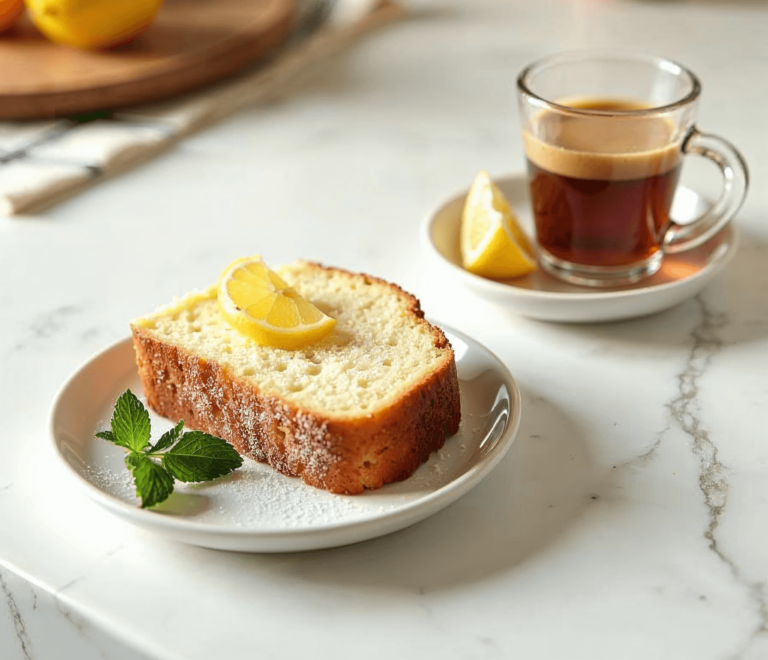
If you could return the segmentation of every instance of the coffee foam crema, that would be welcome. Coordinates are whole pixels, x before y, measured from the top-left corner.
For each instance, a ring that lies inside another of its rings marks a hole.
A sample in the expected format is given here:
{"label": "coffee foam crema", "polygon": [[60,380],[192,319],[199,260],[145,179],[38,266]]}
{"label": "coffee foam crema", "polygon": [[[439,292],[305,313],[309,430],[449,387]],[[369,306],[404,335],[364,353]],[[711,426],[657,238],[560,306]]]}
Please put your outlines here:
{"label": "coffee foam crema", "polygon": [[552,173],[574,178],[601,180],[622,180],[637,179],[664,174],[678,165],[681,159],[680,138],[675,135],[675,124],[669,119],[661,116],[621,115],[621,111],[647,109],[648,106],[632,101],[605,99],[581,98],[561,100],[557,103],[578,109],[588,109],[620,113],[613,115],[570,115],[544,109],[531,119],[532,130],[523,130],[523,141],[527,158],[536,166]]}

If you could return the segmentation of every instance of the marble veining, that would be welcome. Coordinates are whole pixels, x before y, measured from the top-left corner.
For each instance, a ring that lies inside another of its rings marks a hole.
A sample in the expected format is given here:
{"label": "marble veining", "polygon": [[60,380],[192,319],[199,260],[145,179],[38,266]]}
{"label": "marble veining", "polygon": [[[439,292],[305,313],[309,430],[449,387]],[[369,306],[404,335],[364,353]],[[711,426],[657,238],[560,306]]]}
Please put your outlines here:
{"label": "marble veining", "polygon": [[71,587],[84,579],[84,576],[79,576],[68,581],[57,589],[56,594],[61,594],[62,593]]}
{"label": "marble veining", "polygon": [[624,468],[629,467],[631,468],[642,469],[646,467],[655,459],[664,437],[668,433],[672,424],[668,425],[657,434],[656,438],[649,448],[641,454],[619,464],[615,468]]}
{"label": "marble veining", "polygon": [[62,305],[39,314],[24,330],[20,335],[23,339],[15,344],[13,351],[23,350],[36,343],[45,341],[66,331],[73,319],[84,312],[79,305],[71,305]]}
{"label": "marble veining", "polygon": [[111,634],[104,631],[88,616],[77,610],[74,605],[64,601],[61,592],[47,591],[8,568],[0,568],[0,593],[7,604],[9,617],[6,617],[0,602],[0,657],[4,660],[147,660],[147,654],[137,651]]}
{"label": "marble veining", "polygon": [[[13,594],[6,581],[4,571],[0,568],[0,590],[2,591],[12,622],[15,635],[15,642],[20,647],[24,660],[33,660],[31,653],[32,651],[32,642],[28,635],[26,623],[17,604]],[[33,606],[36,608],[36,598]]]}
{"label": "marble veining", "polygon": [[48,312],[41,315],[29,326],[29,334],[36,339],[46,339],[64,330],[68,321],[74,316],[81,313],[81,307],[74,305],[63,305]]}
{"label": "marble veining", "polygon": [[679,396],[671,402],[668,407],[674,419],[683,431],[692,439],[692,450],[699,460],[700,471],[698,481],[708,513],[708,523],[704,536],[710,549],[728,568],[735,580],[747,590],[756,610],[759,622],[742,649],[732,657],[739,658],[756,636],[768,634],[768,604],[765,582],[751,582],[745,579],[735,560],[727,554],[718,541],[718,532],[722,516],[725,512],[729,494],[728,469],[720,460],[717,446],[702,420],[698,397],[702,377],[723,347],[723,341],[718,334],[729,322],[728,315],[710,310],[703,295],[695,297],[700,313],[700,322],[691,332],[692,344],[685,367],[678,376]]}
{"label": "marble veining", "polygon": [[64,620],[68,622],[76,633],[87,641],[91,641],[88,631],[89,625],[83,617],[78,615],[69,607],[65,604],[59,596],[62,590],[75,583],[80,580],[74,580],[63,588],[56,594],[55,603],[56,610]]}

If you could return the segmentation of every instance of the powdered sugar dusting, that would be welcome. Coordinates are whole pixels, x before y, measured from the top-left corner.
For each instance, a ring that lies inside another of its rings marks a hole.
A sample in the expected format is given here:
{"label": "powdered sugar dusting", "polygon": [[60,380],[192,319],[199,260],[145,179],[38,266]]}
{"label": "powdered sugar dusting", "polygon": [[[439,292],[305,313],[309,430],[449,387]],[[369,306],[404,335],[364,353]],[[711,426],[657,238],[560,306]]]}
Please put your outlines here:
{"label": "powdered sugar dusting", "polygon": [[[153,508],[151,513],[218,527],[263,533],[268,531],[313,530],[327,526],[359,522],[391,513],[446,485],[463,472],[472,460],[467,451],[467,440],[463,423],[457,436],[448,439],[445,446],[436,452],[408,480],[356,495],[339,495],[307,485],[299,478],[287,476],[264,464],[246,457],[242,466],[229,475],[210,482],[195,484],[176,483],[174,492],[168,500]],[[99,489],[134,507],[140,507],[140,500],[136,497],[132,476],[125,466],[123,448],[97,439],[92,446],[91,462],[85,467],[83,476]],[[171,423],[150,410],[153,441],[171,427]],[[253,421],[267,422],[271,414],[251,408]],[[96,425],[96,429],[107,428],[109,424],[105,413]]]}
{"label": "powdered sugar dusting", "polygon": [[91,465],[86,468],[83,476],[90,482],[96,486],[101,490],[122,500],[139,503],[139,499],[135,497],[135,489],[132,476],[126,468],[119,469],[98,465]]}
{"label": "powdered sugar dusting", "polygon": [[[272,531],[304,531],[371,520],[400,510],[448,484],[474,462],[472,450],[483,436],[467,437],[463,422],[456,436],[448,439],[444,447],[437,451],[407,480],[356,495],[339,495],[307,485],[302,479],[282,474],[266,464],[247,458],[241,467],[229,475],[210,482],[195,484],[176,483],[174,492],[169,499],[152,509],[150,513],[225,529],[236,529],[257,534]],[[95,440],[83,476],[99,489],[138,509],[141,501],[136,497],[133,479],[124,462],[125,452],[122,448],[101,440]],[[299,454],[310,443],[319,462],[312,469],[323,470],[335,457],[321,449],[325,431],[300,414],[295,417],[295,444],[291,449]],[[241,401],[248,435],[254,434],[261,425],[284,426],[284,412],[279,405],[265,409],[248,401]],[[173,425],[149,409],[153,442]],[[109,411],[104,410],[93,430],[109,428]],[[146,397],[139,391],[139,398],[145,403]]]}
{"label": "powdered sugar dusting", "polygon": [[[337,495],[306,485],[299,479],[282,475],[266,465],[247,459],[240,468],[228,476],[209,482],[197,484],[176,483],[174,492],[169,499],[154,508],[152,512],[193,520],[200,523],[263,531],[270,529],[304,529],[358,520],[370,514],[371,503],[360,496]],[[132,475],[120,462],[112,460],[110,465],[89,465],[82,474],[87,480],[101,490],[132,506],[140,506],[140,500],[136,496]]]}
{"label": "powdered sugar dusting", "polygon": [[282,475],[266,465],[247,459],[241,468],[228,477],[211,486],[201,485],[186,485],[179,489],[181,495],[194,495],[208,497],[210,507],[195,516],[200,522],[247,528],[272,529],[291,529],[321,526],[359,519],[367,514],[365,503],[354,496],[335,495],[306,485],[299,479]]}
{"label": "powdered sugar dusting", "polygon": [[[464,461],[456,461],[459,453],[444,448],[434,454],[410,479],[359,495],[348,496],[335,494],[309,486],[300,479],[283,475],[267,465],[248,459],[232,474],[210,482],[195,484],[176,483],[174,492],[168,500],[153,508],[153,513],[215,526],[262,532],[273,530],[306,530],[359,521],[393,512],[448,483],[466,468]],[[82,475],[101,490],[132,506],[141,506],[135,492],[132,477],[123,464],[124,451],[120,448],[104,443],[105,452],[99,464],[88,466]]]}

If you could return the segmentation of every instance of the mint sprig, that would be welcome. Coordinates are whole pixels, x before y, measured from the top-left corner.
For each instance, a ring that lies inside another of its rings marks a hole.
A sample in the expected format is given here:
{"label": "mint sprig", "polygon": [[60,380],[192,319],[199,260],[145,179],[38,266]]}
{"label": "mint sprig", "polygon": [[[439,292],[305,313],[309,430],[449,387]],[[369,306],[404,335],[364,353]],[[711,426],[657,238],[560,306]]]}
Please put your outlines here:
{"label": "mint sprig", "polygon": [[128,450],[124,462],[133,475],[137,496],[142,499],[141,508],[151,507],[167,499],[174,490],[174,481],[191,482],[207,481],[228,474],[242,465],[243,459],[232,446],[220,438],[198,431],[184,432],[183,420],[161,436],[155,445],[150,445],[151,431],[149,414],[139,399],[128,389],[117,400],[111,421],[111,429],[97,432],[96,437],[109,441]]}

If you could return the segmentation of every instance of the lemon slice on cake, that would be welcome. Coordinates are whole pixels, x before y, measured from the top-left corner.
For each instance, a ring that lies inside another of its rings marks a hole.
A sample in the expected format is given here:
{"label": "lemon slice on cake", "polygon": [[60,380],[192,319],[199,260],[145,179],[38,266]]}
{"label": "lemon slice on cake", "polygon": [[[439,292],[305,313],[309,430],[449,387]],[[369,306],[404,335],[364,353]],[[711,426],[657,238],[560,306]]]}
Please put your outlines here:
{"label": "lemon slice on cake", "polygon": [[500,279],[518,277],[532,272],[536,267],[534,252],[526,235],[519,226],[509,203],[485,171],[481,171],[477,176],[466,198],[461,219],[460,246],[463,266],[469,271],[480,276]]}
{"label": "lemon slice on cake", "polygon": [[227,266],[220,277],[217,289],[219,307],[224,318],[235,330],[252,339],[258,344],[287,349],[295,349],[318,341],[330,333],[336,320],[325,314],[299,294],[274,272],[267,267],[259,256],[240,258]]}

